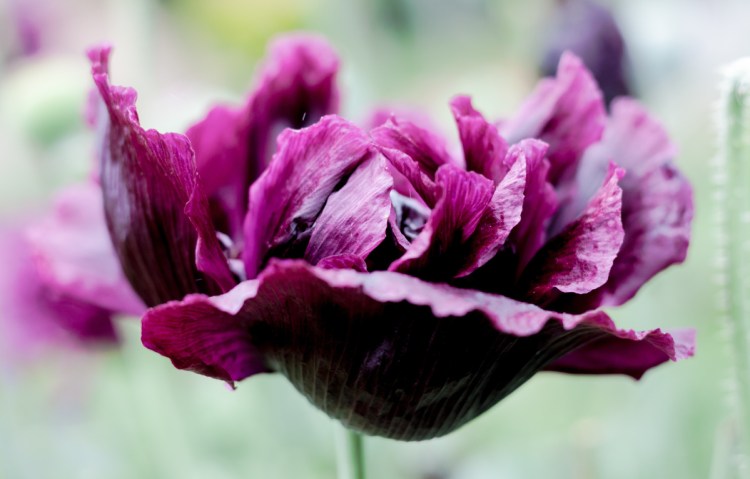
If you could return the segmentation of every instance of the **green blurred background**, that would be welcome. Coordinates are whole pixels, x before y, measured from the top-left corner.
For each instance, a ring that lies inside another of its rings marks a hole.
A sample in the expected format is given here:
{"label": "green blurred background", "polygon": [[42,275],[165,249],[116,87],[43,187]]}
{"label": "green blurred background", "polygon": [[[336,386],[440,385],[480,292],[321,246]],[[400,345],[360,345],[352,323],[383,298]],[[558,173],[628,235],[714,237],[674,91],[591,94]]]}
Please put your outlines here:
{"label": "green blurred background", "polygon": [[[456,93],[472,94],[476,106],[492,119],[512,113],[533,87],[553,1],[477,0],[213,0],[0,0],[0,46],[4,60],[0,64],[0,215],[6,222],[44,206],[55,189],[85,177],[92,160],[94,137],[83,125],[82,114],[90,83],[84,48],[103,40],[114,43],[113,82],[137,88],[142,124],[162,130],[183,131],[217,101],[242,102],[268,38],[280,32],[303,29],[324,33],[341,54],[343,115],[360,120],[376,105],[410,105],[426,110],[453,136],[448,100]],[[369,478],[469,479],[498,478],[733,478],[732,369],[718,300],[716,211],[712,191],[716,106],[721,66],[750,52],[750,3],[745,0],[601,0],[613,9],[628,43],[634,83],[640,98],[666,127],[680,148],[679,166],[694,183],[697,205],[692,247],[687,262],[656,277],[627,306],[609,311],[620,327],[638,328],[695,326],[699,332],[696,358],[652,370],[639,383],[624,377],[578,377],[541,373],[483,416],[445,438],[419,443],[401,443],[375,438],[366,441]],[[52,349],[34,357],[0,364],[0,479],[62,479],[335,478],[334,423],[307,403],[281,376],[263,375],[244,382],[233,393],[219,382],[173,369],[167,360],[141,347],[137,320],[122,319],[123,348],[112,351]],[[37,54],[21,58],[12,25],[20,5],[43,27]]]}

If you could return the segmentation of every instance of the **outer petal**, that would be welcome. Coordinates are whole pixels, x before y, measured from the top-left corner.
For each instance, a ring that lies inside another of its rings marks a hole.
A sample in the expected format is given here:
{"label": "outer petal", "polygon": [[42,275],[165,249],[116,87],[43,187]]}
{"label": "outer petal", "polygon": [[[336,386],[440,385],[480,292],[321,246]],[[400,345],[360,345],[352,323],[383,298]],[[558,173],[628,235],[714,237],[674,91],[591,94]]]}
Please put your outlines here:
{"label": "outer petal", "polygon": [[205,183],[207,193],[213,202],[217,202],[228,216],[227,232],[236,237],[241,234],[241,226],[246,209],[248,187],[266,168],[274,153],[276,136],[286,127],[300,128],[314,124],[324,115],[338,112],[339,95],[336,83],[339,62],[336,53],[322,37],[306,34],[294,34],[277,38],[270,45],[266,59],[261,67],[256,85],[244,107],[238,108],[220,106],[213,109],[205,119],[188,130],[187,135],[195,148],[198,170]]}
{"label": "outer petal", "polygon": [[632,355],[624,373],[638,375],[656,363],[683,357],[690,349],[660,331],[637,333],[617,330],[611,320],[601,311],[578,316],[553,313],[508,298],[422,282],[416,278],[389,272],[363,274],[350,270],[323,270],[298,261],[272,262],[257,280],[246,282],[221,297],[194,296],[150,310],[143,320],[144,345],[170,358],[176,365],[233,382],[264,370],[263,363],[284,374],[311,402],[352,429],[407,441],[445,435],[485,411],[544,367],[591,342],[609,338],[618,355],[629,350],[647,355]]}
{"label": "outer petal", "polygon": [[346,254],[356,256],[364,260],[385,239],[389,217],[392,211],[390,193],[393,187],[393,180],[386,166],[386,159],[378,155],[367,160],[353,173],[344,186],[329,197],[320,215],[313,226],[311,237],[305,253],[305,259],[314,265],[326,257]]}
{"label": "outer petal", "polygon": [[230,289],[234,281],[212,226],[207,202],[203,194],[195,167],[193,151],[187,138],[176,134],[161,134],[153,130],[143,130],[139,124],[135,105],[136,93],[133,89],[110,86],[107,72],[110,49],[104,48],[90,51],[94,81],[107,108],[107,124],[101,155],[101,182],[104,199],[104,210],[110,235],[124,272],[134,289],[147,305],[154,305],[195,292],[213,293]]}
{"label": "outer petal", "polygon": [[622,192],[617,183],[625,171],[612,165],[603,185],[580,217],[544,246],[536,255],[524,273],[521,289],[529,299],[539,304],[547,304],[556,297],[557,292],[582,294],[590,292],[606,282],[614,260],[623,242],[624,233],[621,220]]}
{"label": "outer petal", "polygon": [[96,183],[84,183],[64,189],[57,196],[51,211],[28,229],[27,234],[40,277],[60,294],[115,312],[139,315],[145,311],[145,306],[135,293],[124,276],[111,242],[105,221],[101,188]]}
{"label": "outer petal", "polygon": [[451,101],[451,108],[458,127],[460,138],[463,148],[466,166],[467,170],[477,172],[490,179],[497,185],[507,173],[511,166],[505,162],[508,149],[508,145],[500,135],[496,126],[487,122],[481,114],[472,107],[471,99],[467,96],[458,96]]}
{"label": "outer petal", "polygon": [[607,283],[585,298],[570,298],[572,310],[588,309],[602,305],[620,305],[632,298],[643,284],[666,267],[684,260],[688,249],[694,208],[692,189],[687,180],[673,165],[676,149],[659,123],[652,119],[641,105],[631,99],[618,99],[612,103],[612,116],[603,140],[587,152],[578,181],[582,195],[586,194],[585,185],[597,179],[603,169],[601,165],[608,161],[614,161],[628,172],[620,183],[623,193],[622,219],[625,232],[622,248],[614,263]]}
{"label": "outer petal", "polygon": [[585,150],[601,138],[606,120],[606,112],[601,94],[594,79],[579,59],[566,51],[560,60],[556,78],[543,80],[514,118],[502,124],[501,131],[509,142],[514,143],[525,138],[538,138],[549,144],[550,180],[555,185],[572,179],[578,162]]}
{"label": "outer petal", "polygon": [[270,256],[287,257],[303,257],[313,226],[331,195],[341,183],[348,178],[362,162],[374,155],[367,135],[356,126],[336,116],[327,116],[315,125],[302,130],[286,130],[278,138],[278,151],[269,167],[250,189],[249,208],[244,227],[246,242],[243,257],[248,278],[255,278]]}

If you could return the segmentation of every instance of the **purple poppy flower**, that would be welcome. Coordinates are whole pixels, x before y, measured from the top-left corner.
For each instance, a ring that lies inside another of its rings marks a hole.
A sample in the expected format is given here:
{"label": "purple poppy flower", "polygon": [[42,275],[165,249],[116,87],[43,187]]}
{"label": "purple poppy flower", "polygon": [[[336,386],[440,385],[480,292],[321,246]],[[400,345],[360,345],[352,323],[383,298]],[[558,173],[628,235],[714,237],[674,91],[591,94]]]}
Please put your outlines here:
{"label": "purple poppy flower", "polygon": [[[653,274],[685,257],[692,212],[691,188],[671,164],[674,151],[663,129],[630,99],[616,103],[608,119],[596,82],[575,56],[564,55],[556,78],[545,80],[516,116],[497,125],[486,121],[465,96],[451,103],[464,156],[455,158],[444,138],[408,120],[394,117],[369,132],[329,112],[335,108],[335,57],[321,41],[297,37],[277,44],[245,109],[217,109],[185,136],[144,130],[138,123],[133,90],[109,85],[107,72],[108,48],[91,51],[94,78],[108,111],[101,166],[105,213],[113,244],[127,278],[150,309],[143,318],[143,345],[171,359],[175,366],[232,383],[262,372],[280,372],[318,408],[355,430],[403,440],[425,439],[446,434],[481,414],[541,370],[599,374],[620,373],[637,378],[655,365],[693,355],[693,332],[632,331],[619,329],[598,307],[626,302]],[[292,126],[278,135],[276,151],[269,161],[270,143],[279,125]]]}
{"label": "purple poppy flower", "polygon": [[118,261],[113,252],[104,222],[101,191],[96,184],[84,184],[71,187],[58,194],[50,211],[26,228],[9,229],[1,234],[4,271],[0,278],[3,282],[0,310],[3,321],[4,348],[15,355],[29,353],[49,343],[70,343],[72,339],[82,343],[114,343],[118,340],[112,317],[118,313],[141,315],[145,309],[122,275]]}
{"label": "purple poppy flower", "polygon": [[565,51],[570,51],[580,57],[583,62],[597,80],[608,106],[615,97],[630,95],[632,90],[629,85],[626,46],[619,28],[611,12],[594,0],[557,0],[551,21],[543,58],[540,67],[543,76],[554,75],[559,60]]}

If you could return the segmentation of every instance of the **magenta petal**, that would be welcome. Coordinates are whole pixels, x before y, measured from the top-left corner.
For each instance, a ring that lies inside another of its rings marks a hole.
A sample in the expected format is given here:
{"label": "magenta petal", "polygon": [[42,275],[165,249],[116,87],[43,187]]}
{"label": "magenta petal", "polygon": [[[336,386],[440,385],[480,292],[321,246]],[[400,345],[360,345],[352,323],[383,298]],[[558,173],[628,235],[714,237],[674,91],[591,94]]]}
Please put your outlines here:
{"label": "magenta petal", "polygon": [[460,137],[463,148],[466,166],[467,170],[477,172],[490,179],[497,184],[506,174],[511,166],[505,163],[508,145],[500,135],[496,126],[486,121],[482,115],[473,108],[470,97],[464,96],[458,96],[451,101],[451,108],[458,127]]}
{"label": "magenta petal", "polygon": [[195,150],[198,169],[210,200],[218,203],[228,217],[227,233],[239,237],[246,207],[248,186],[265,170],[275,151],[276,136],[287,127],[298,129],[315,123],[324,115],[338,112],[339,94],[336,85],[338,58],[332,47],[321,37],[307,33],[281,36],[272,42],[258,74],[256,85],[244,106],[235,108],[222,106],[212,109],[206,118],[188,130],[187,134]]}
{"label": "magenta petal", "polygon": [[594,79],[579,59],[567,52],[561,57],[556,79],[543,79],[530,97],[523,105],[517,115],[503,124],[501,128],[504,137],[512,144],[525,138],[538,138],[549,144],[548,156],[551,164],[550,181],[556,185],[562,181],[572,180],[578,162],[585,150],[600,139],[604,130],[606,119],[606,112],[600,91]]}
{"label": "magenta petal", "polygon": [[628,172],[620,182],[623,193],[622,219],[625,235],[621,250],[614,263],[607,283],[585,298],[571,298],[574,310],[588,309],[602,305],[620,305],[634,296],[642,285],[655,275],[670,265],[681,262],[685,259],[689,243],[694,208],[692,189],[687,180],[673,165],[676,149],[659,123],[652,119],[641,105],[631,99],[617,99],[612,104],[612,115],[602,142],[591,148],[583,159],[581,174],[578,179],[579,189],[585,197],[587,184],[598,179],[607,161],[614,161]]}
{"label": "magenta petal", "polygon": [[60,192],[56,197],[51,211],[40,220],[29,227],[27,235],[40,276],[60,294],[115,312],[138,315],[145,311],[145,307],[124,276],[110,239],[105,220],[100,187],[94,183],[85,183],[70,187]]}
{"label": "magenta petal", "polygon": [[508,157],[522,156],[526,163],[526,178],[521,219],[510,235],[509,242],[513,247],[517,258],[516,272],[520,273],[547,240],[547,232],[550,221],[558,206],[557,196],[553,186],[548,182],[549,163],[546,158],[547,144],[537,140],[523,140],[511,147],[508,153]]}
{"label": "magenta petal", "polygon": [[170,358],[177,366],[233,382],[269,368],[285,375],[313,404],[354,430],[404,440],[419,440],[444,435],[476,417],[528,380],[532,375],[560,358],[569,358],[582,372],[598,368],[568,354],[596,341],[609,341],[617,354],[630,357],[621,370],[612,367],[610,372],[638,375],[658,363],[691,355],[690,343],[676,343],[669,335],[657,332],[639,333],[619,330],[602,311],[577,316],[550,312],[509,298],[423,282],[415,278],[391,272],[359,273],[350,269],[328,270],[312,267],[301,261],[273,261],[256,280],[245,282],[221,297],[194,296],[149,310],[143,321],[144,345]]}
{"label": "magenta petal", "polygon": [[451,164],[456,165],[456,161],[449,154],[444,140],[441,136],[408,120],[392,117],[385,125],[374,129],[370,133],[374,141],[380,148],[400,151],[417,163],[422,170],[431,178],[442,165]]}
{"label": "magenta petal", "polygon": [[392,209],[390,195],[394,182],[386,167],[386,160],[380,155],[376,155],[362,163],[349,178],[344,186],[329,197],[320,215],[313,226],[311,237],[304,256],[307,261],[314,264],[326,257],[347,254],[359,257],[363,260],[385,239],[389,217]]}
{"label": "magenta petal", "polygon": [[216,293],[230,289],[235,283],[212,226],[207,202],[202,192],[195,165],[193,152],[187,138],[177,134],[165,134],[140,128],[135,107],[136,93],[133,89],[110,86],[108,76],[109,47],[90,51],[93,77],[109,115],[101,120],[106,122],[101,153],[101,182],[104,199],[104,211],[110,236],[126,277],[144,302],[151,306],[195,292]]}
{"label": "magenta petal", "polygon": [[286,130],[278,138],[278,150],[270,166],[250,188],[248,211],[244,227],[245,235],[245,246],[243,257],[248,278],[255,278],[270,256],[285,257],[301,257],[311,236],[313,225],[320,215],[332,193],[364,161],[374,155],[367,135],[356,126],[334,115],[325,117],[313,126],[300,130]]}
{"label": "magenta petal", "polygon": [[539,304],[548,304],[559,292],[582,294],[590,292],[606,282],[615,258],[621,247],[624,235],[621,218],[622,192],[617,183],[625,172],[611,164],[608,176],[604,183],[581,216],[548,242],[536,255],[524,273],[524,282],[527,286],[523,288],[529,299]]}

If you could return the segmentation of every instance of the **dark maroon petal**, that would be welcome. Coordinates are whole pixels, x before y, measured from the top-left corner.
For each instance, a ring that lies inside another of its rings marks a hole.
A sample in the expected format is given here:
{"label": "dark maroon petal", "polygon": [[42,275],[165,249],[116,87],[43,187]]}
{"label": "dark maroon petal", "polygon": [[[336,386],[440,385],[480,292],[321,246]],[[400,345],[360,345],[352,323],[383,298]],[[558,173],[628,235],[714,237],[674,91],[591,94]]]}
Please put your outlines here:
{"label": "dark maroon petal", "polygon": [[169,357],[176,368],[188,370],[207,376],[226,381],[231,384],[236,381],[268,370],[263,359],[251,342],[251,334],[246,321],[236,315],[243,305],[246,297],[256,296],[258,281],[248,281],[242,283],[225,295],[209,300],[206,296],[194,295],[187,296],[182,303],[170,302],[162,306],[149,310],[142,319],[142,342],[146,347]]}
{"label": "dark maroon petal", "polygon": [[559,292],[582,294],[587,293],[599,287],[607,281],[614,260],[622,245],[624,234],[621,218],[622,192],[617,183],[625,171],[611,165],[604,183],[581,216],[545,245],[532,260],[524,274],[522,291],[526,292],[527,298],[539,304],[549,304]]}
{"label": "dark maroon petal", "polygon": [[104,211],[110,236],[126,277],[144,302],[151,306],[195,292],[216,293],[230,289],[235,283],[212,226],[207,202],[202,192],[195,165],[193,152],[187,138],[177,134],[165,134],[140,128],[135,107],[136,93],[133,89],[110,86],[108,76],[109,48],[100,48],[89,52],[94,80],[108,113],[105,124],[101,155],[101,183],[104,200]]}
{"label": "dark maroon petal", "polygon": [[558,202],[554,187],[548,182],[549,163],[546,158],[547,144],[537,140],[523,140],[510,148],[508,157],[522,156],[526,163],[526,178],[521,219],[518,224],[513,230],[508,240],[513,249],[517,261],[516,272],[520,273],[547,240],[547,230],[551,219],[558,207]]}
{"label": "dark maroon petal", "polygon": [[313,225],[321,214],[330,196],[355,170],[361,163],[377,153],[372,152],[368,136],[356,126],[336,116],[327,116],[313,126],[300,130],[286,130],[278,138],[278,151],[269,167],[251,187],[248,211],[244,228],[246,241],[243,257],[248,278],[254,278],[271,256],[284,257],[302,257],[311,237]]}
{"label": "dark maroon petal", "polygon": [[615,331],[610,335],[594,340],[558,359],[547,366],[544,370],[580,374],[607,374],[616,373],[628,375],[639,380],[647,370],[664,362],[668,359],[675,361],[693,357],[695,350],[695,330],[691,329],[675,330],[665,333],[657,329],[650,331]]}
{"label": "dark maroon petal", "polygon": [[96,183],[84,183],[64,189],[56,196],[51,211],[29,227],[27,235],[39,276],[59,294],[85,302],[113,312],[140,315],[145,311],[145,306],[132,289],[124,275],[112,245],[105,221],[101,188]]}
{"label": "dark maroon petal", "polygon": [[476,173],[461,170],[451,165],[445,165],[439,169],[436,175],[436,182],[440,190],[440,197],[429,219],[419,235],[415,238],[404,255],[389,267],[389,271],[397,271],[435,280],[446,280],[469,272],[473,266],[468,254],[472,252],[471,241],[490,206],[495,188],[490,180]]}
{"label": "dark maroon petal", "polygon": [[425,172],[432,179],[440,166],[448,164],[458,164],[448,152],[444,139],[439,135],[408,120],[392,117],[385,125],[374,129],[370,133],[374,141],[380,148],[400,151],[408,156],[418,164],[421,170]]}
{"label": "dark maroon petal", "polygon": [[585,199],[587,184],[600,178],[604,163],[614,161],[628,172],[620,182],[623,193],[622,219],[625,235],[621,250],[614,263],[607,283],[585,298],[570,298],[578,306],[571,309],[593,308],[602,305],[620,305],[634,296],[642,285],[655,275],[670,265],[681,262],[685,259],[689,243],[694,208],[692,190],[687,180],[672,164],[677,151],[663,127],[649,115],[635,100],[619,99],[612,103],[612,116],[602,142],[587,151],[578,180],[579,189]]}
{"label": "dark maroon petal", "polygon": [[[313,404],[354,430],[404,440],[428,439],[449,433],[485,411],[544,367],[594,341],[609,341],[619,357],[628,356],[621,371],[615,368],[619,361],[604,357],[613,366],[610,372],[639,375],[657,363],[690,356],[691,343],[681,344],[659,331],[640,333],[619,330],[602,311],[576,316],[548,311],[503,297],[423,282],[415,278],[391,272],[359,273],[349,269],[330,270],[315,268],[302,261],[272,261],[257,280],[247,281],[221,297],[194,296],[149,310],[143,321],[144,345],[172,359],[176,366],[234,382],[266,369],[264,365],[285,375]],[[581,371],[598,367],[569,357]]]}
{"label": "dark maroon petal", "polygon": [[392,210],[390,195],[393,185],[392,177],[386,167],[386,160],[380,155],[375,155],[364,162],[356,169],[342,188],[330,195],[320,215],[313,226],[311,237],[304,258],[313,265],[325,257],[347,254],[359,257],[363,260],[385,239],[388,221]]}
{"label": "dark maroon petal", "polygon": [[446,280],[456,277],[466,276],[489,261],[498,251],[521,216],[526,169],[525,158],[516,155],[508,172],[497,187],[488,179],[476,173],[464,171],[450,165],[442,166],[436,176],[441,196],[426,224],[401,258],[393,263],[389,270],[409,273],[424,278],[435,280]]}
{"label": "dark maroon petal", "polygon": [[339,95],[336,83],[338,60],[336,53],[322,37],[306,34],[281,36],[271,43],[265,60],[260,69],[256,85],[244,107],[235,108],[222,106],[214,108],[205,119],[188,130],[187,134],[195,150],[198,169],[210,199],[218,204],[228,217],[227,233],[239,238],[246,208],[248,187],[265,170],[275,151],[276,136],[286,127],[300,128],[314,124],[324,115],[338,112]]}
{"label": "dark maroon petal", "polygon": [[510,165],[505,162],[508,146],[504,139],[500,135],[496,126],[486,121],[484,117],[473,108],[470,97],[460,96],[453,99],[451,103],[452,111],[458,127],[460,138],[463,148],[466,166],[467,170],[479,173],[492,180],[495,184],[499,183],[509,170]]}
{"label": "dark maroon petal", "polygon": [[550,181],[555,184],[573,179],[576,166],[584,151],[601,138],[606,123],[606,112],[601,94],[594,79],[579,59],[570,53],[565,53],[560,60],[556,79],[543,79],[530,97],[523,105],[515,117],[502,124],[501,129],[502,134],[511,144],[526,138],[538,138],[549,144],[548,156],[551,164]]}

